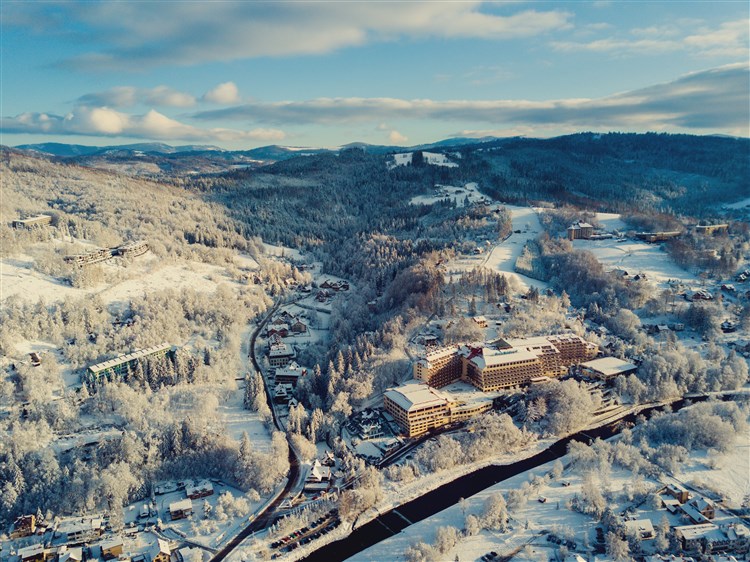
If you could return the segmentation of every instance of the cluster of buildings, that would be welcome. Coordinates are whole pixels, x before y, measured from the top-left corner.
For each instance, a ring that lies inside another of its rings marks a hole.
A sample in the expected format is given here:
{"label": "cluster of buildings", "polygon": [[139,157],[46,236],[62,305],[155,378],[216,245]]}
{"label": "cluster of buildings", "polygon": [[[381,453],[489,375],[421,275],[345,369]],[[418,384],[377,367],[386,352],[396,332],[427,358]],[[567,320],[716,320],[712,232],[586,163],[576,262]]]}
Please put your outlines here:
{"label": "cluster of buildings", "polygon": [[288,404],[293,398],[293,392],[297,385],[299,378],[307,375],[307,369],[302,367],[295,362],[292,361],[283,367],[278,367],[269,371],[269,380],[272,376],[274,384],[274,402],[281,404]]}
{"label": "cluster of buildings", "polygon": [[458,380],[469,382],[482,391],[494,391],[530,383],[540,377],[552,377],[566,374],[568,367],[594,358],[598,353],[598,347],[575,334],[554,335],[519,339],[497,340],[490,346],[472,344],[453,347],[443,347],[429,352],[414,364],[414,378],[436,388],[440,388]]}
{"label": "cluster of buildings", "polygon": [[475,344],[439,348],[430,350],[413,365],[415,382],[389,389],[384,395],[384,407],[410,438],[450,423],[463,421],[488,410],[493,406],[490,400],[473,401],[456,400],[450,394],[437,390],[457,381],[467,382],[483,392],[490,392],[546,380],[567,373],[569,367],[595,358],[599,347],[574,334],[561,334],[521,339],[498,340],[490,346]]}
{"label": "cluster of buildings", "polygon": [[282,338],[294,335],[304,334],[308,331],[308,327],[302,316],[295,316],[286,311],[282,311],[280,314],[270,321],[266,330],[266,336],[270,336],[277,335]]}
{"label": "cluster of buildings", "polygon": [[318,302],[325,303],[335,295],[338,291],[348,291],[350,288],[349,283],[345,281],[334,281],[326,280],[319,285],[319,290],[316,294],[315,298]]}
{"label": "cluster of buildings", "polygon": [[169,356],[175,353],[175,347],[167,343],[162,344],[130,353],[121,355],[113,359],[89,366],[82,378],[82,382],[92,387],[103,380],[111,381],[116,380],[122,380],[129,372],[133,370],[138,362],[151,358],[162,356]]}
{"label": "cluster of buildings", "polygon": [[[719,553],[727,553],[744,554],[750,551],[750,529],[739,521],[732,519],[729,523],[719,525],[714,521],[718,513],[715,504],[710,500],[700,496],[694,496],[679,484],[670,484],[661,491],[662,506],[680,519],[683,524],[671,527],[671,532],[679,543],[683,552],[699,556],[709,556]],[[626,533],[642,541],[655,538],[654,526],[649,518],[624,522]]]}
{"label": "cluster of buildings", "polygon": [[149,250],[148,243],[141,241],[131,242],[121,246],[113,248],[99,248],[83,254],[78,254],[65,256],[64,260],[68,263],[81,267],[87,266],[106,261],[114,257],[118,257],[133,258],[144,254]]}
{"label": "cluster of buildings", "polygon": [[[17,550],[16,556],[19,562],[83,562],[91,558],[92,547],[74,546],[67,544],[59,546],[46,546],[42,544],[36,544]],[[127,557],[132,562],[170,562],[172,555],[172,549],[169,542],[159,537],[154,537],[143,552]],[[100,542],[98,546],[101,552],[101,559],[110,560],[122,559],[124,555],[124,541],[117,536]]]}

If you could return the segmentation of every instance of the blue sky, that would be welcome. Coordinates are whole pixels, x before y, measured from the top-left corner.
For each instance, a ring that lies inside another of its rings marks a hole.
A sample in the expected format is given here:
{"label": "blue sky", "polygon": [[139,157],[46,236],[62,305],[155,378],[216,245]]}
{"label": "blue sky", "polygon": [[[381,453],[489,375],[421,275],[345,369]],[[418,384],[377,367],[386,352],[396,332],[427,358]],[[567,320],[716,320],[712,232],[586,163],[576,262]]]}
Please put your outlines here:
{"label": "blue sky", "polygon": [[176,144],[208,144],[237,149],[272,144],[303,146],[335,146],[355,141],[383,144],[416,144],[453,136],[520,135],[545,137],[579,131],[659,131],[748,136],[750,101],[749,6],[745,1],[585,2],[148,2],[17,2],[5,0],[0,5],[2,20],[2,143],[57,142],[103,145],[155,140]]}

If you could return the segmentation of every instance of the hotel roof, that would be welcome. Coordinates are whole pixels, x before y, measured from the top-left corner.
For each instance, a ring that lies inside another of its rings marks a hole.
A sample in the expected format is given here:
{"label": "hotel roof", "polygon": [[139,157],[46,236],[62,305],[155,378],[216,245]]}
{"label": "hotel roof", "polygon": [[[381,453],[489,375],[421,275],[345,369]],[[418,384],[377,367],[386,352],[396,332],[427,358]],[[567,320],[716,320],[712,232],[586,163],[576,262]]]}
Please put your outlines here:
{"label": "hotel roof", "polygon": [[403,385],[395,388],[389,389],[383,394],[405,411],[412,411],[426,407],[444,405],[449,402],[449,398],[441,392],[424,384],[413,381],[409,381]]}

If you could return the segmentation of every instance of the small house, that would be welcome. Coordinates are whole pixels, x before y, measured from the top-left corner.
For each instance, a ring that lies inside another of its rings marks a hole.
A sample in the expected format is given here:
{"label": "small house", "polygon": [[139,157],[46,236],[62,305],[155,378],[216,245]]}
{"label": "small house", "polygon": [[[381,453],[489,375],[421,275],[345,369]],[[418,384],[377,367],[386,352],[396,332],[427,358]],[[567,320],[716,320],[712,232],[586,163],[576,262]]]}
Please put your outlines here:
{"label": "small house", "polygon": [[32,514],[30,515],[20,516],[15,520],[10,534],[10,538],[13,539],[21,538],[33,535],[36,529],[36,516]]}
{"label": "small house", "polygon": [[205,480],[204,480],[194,485],[186,486],[185,491],[188,498],[192,500],[210,496],[214,493],[214,489],[212,484]]}
{"label": "small house", "polygon": [[171,550],[167,541],[158,537],[155,542],[151,544],[147,552],[146,562],[170,562],[171,554]]}
{"label": "small house", "polygon": [[181,500],[169,504],[169,509],[171,520],[178,520],[188,518],[193,512],[192,500],[188,498]]}
{"label": "small house", "polygon": [[624,522],[626,533],[640,541],[645,540],[650,540],[655,538],[655,531],[652,523],[650,519],[640,519],[638,520],[632,520]]}
{"label": "small house", "polygon": [[116,559],[123,554],[123,543],[122,539],[118,538],[112,538],[101,543],[102,557],[106,560]]}

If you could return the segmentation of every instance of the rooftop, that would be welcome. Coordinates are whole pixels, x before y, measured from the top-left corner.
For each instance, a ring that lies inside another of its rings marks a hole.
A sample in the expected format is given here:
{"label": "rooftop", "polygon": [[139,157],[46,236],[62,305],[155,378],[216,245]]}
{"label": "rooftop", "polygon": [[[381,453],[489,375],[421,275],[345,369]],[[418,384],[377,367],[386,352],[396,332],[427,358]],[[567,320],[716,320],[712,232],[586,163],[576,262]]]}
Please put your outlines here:
{"label": "rooftop", "polygon": [[601,373],[606,376],[614,376],[619,374],[637,369],[637,366],[629,362],[624,361],[614,357],[605,357],[581,363],[581,366]]}
{"label": "rooftop", "polygon": [[171,512],[187,510],[192,509],[192,499],[186,498],[169,504],[169,511]]}
{"label": "rooftop", "polygon": [[417,382],[412,380],[399,387],[388,389],[384,395],[394,402],[401,408],[407,411],[411,411],[426,407],[444,405],[450,401],[447,395],[425,384]]}
{"label": "rooftop", "polygon": [[121,355],[113,359],[89,366],[89,370],[94,373],[98,373],[126,362],[145,357],[158,352],[170,350],[172,346],[166,342],[161,344],[141,350],[136,351],[132,353]]}

